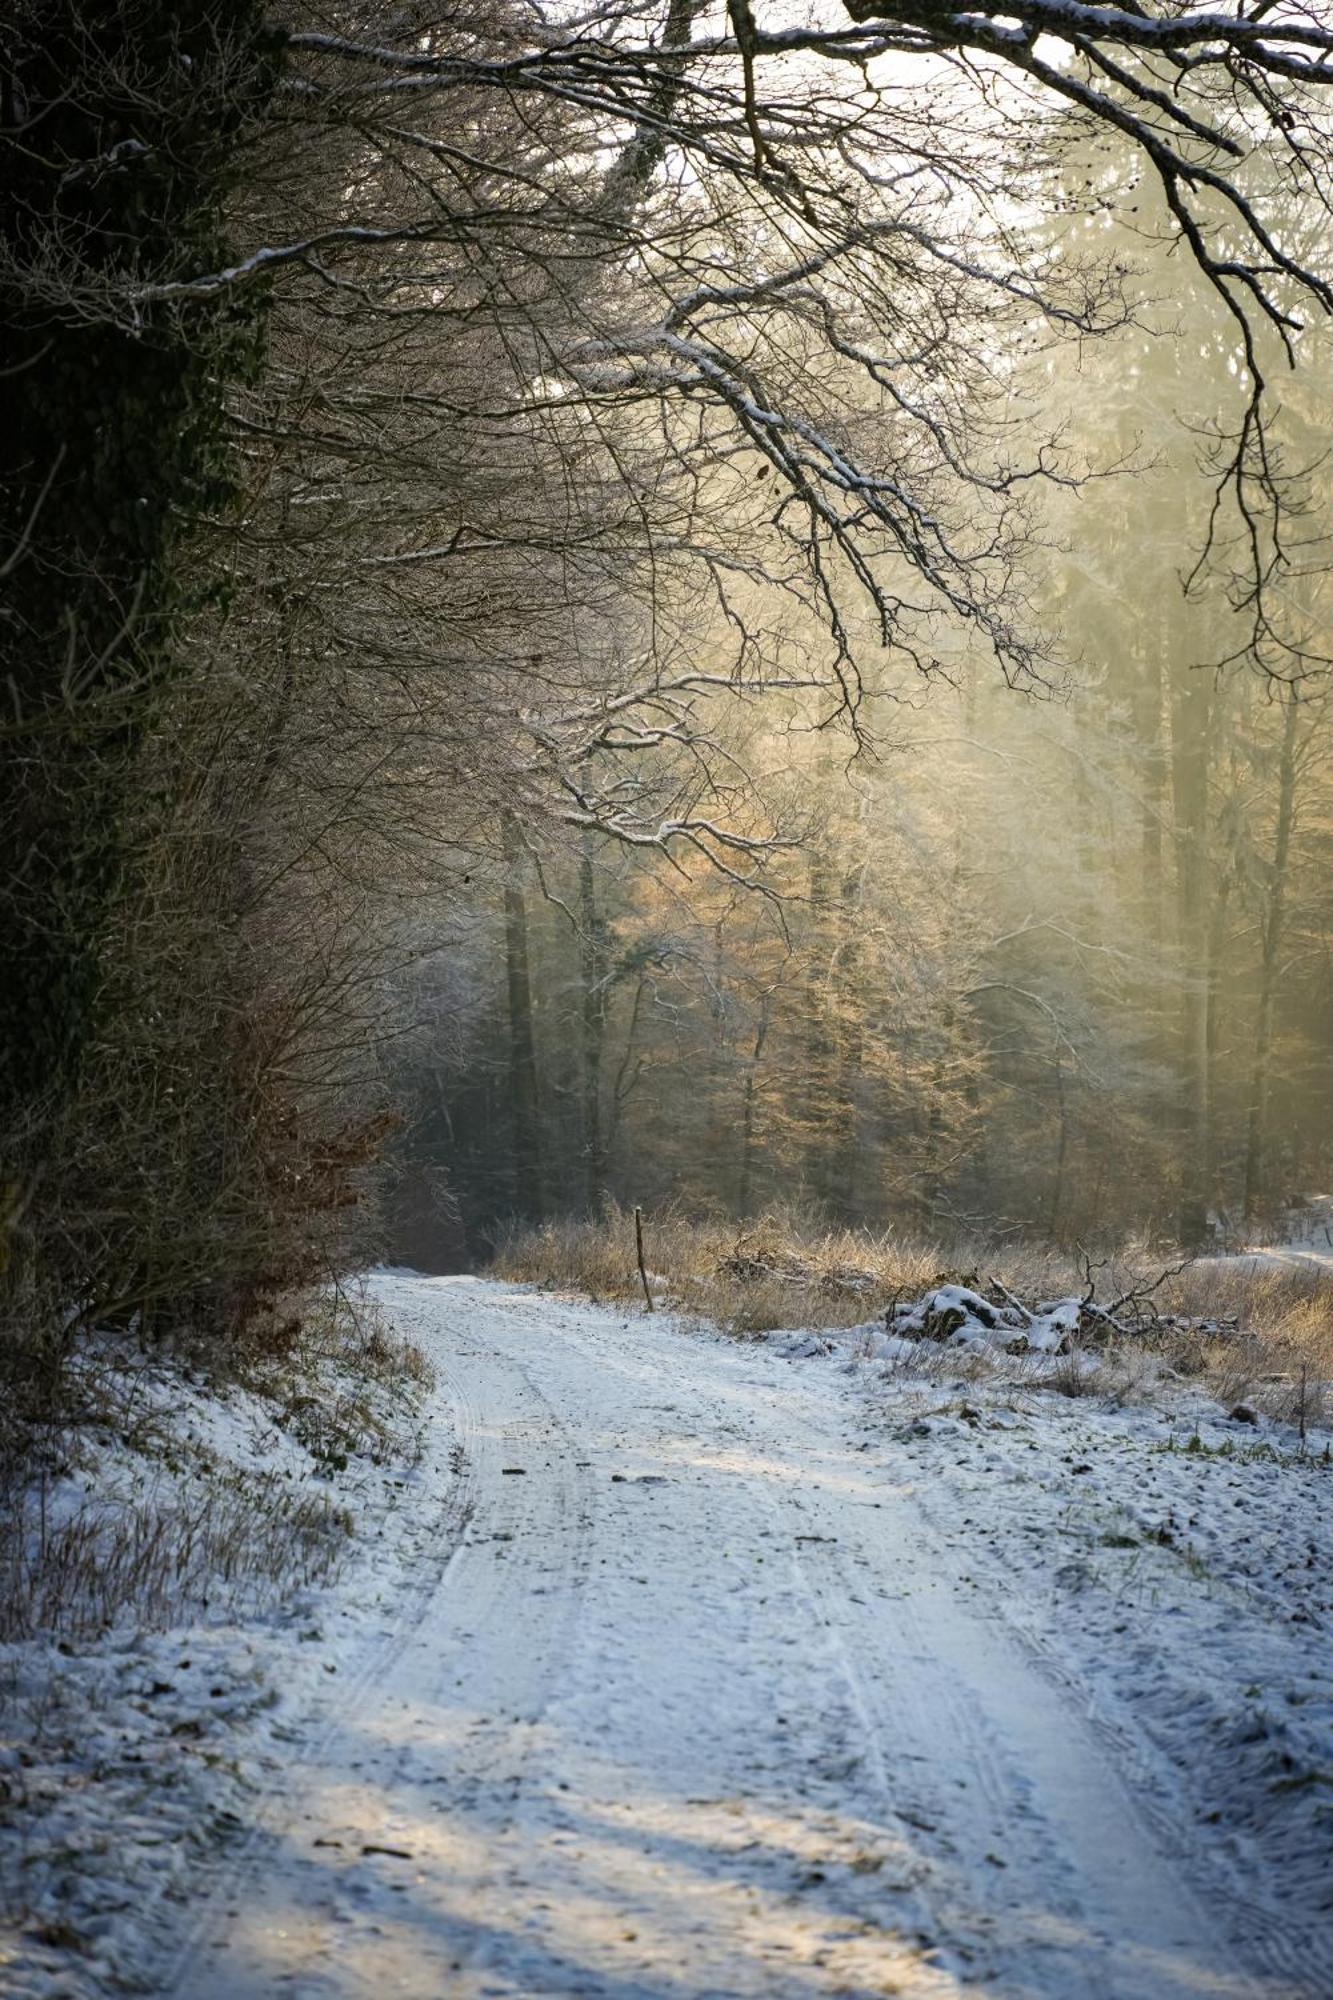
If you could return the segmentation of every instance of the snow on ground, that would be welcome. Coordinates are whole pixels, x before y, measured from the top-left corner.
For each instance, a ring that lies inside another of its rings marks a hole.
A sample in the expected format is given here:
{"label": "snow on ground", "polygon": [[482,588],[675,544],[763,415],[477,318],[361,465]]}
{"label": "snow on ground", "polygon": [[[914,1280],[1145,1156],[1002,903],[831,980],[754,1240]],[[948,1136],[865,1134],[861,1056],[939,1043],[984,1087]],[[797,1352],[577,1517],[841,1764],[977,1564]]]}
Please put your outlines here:
{"label": "snow on ground", "polygon": [[1147,1776],[1151,1810],[1161,1825],[1209,1827],[1212,1863],[1228,1867],[1235,1897],[1333,1929],[1333,1627],[1329,1522],[1333,1478],[1327,1463],[1293,1460],[1288,1440],[1252,1442],[1253,1433],[1214,1412],[1181,1422],[1181,1415],[1079,1403],[1052,1408],[1049,1397],[977,1397],[969,1392],[951,1405],[924,1396],[920,1415],[909,1419],[898,1396],[886,1410],[934,1525],[968,1545],[977,1587],[1002,1591],[1009,1622],[1091,1693],[1107,1737]]}
{"label": "snow on ground", "polygon": [[[92,1549],[59,1587],[58,1630],[79,1634],[0,1644],[0,1990],[9,2000],[151,1989],[201,1874],[240,1842],[305,1729],[316,1727],[338,1677],[359,1676],[398,1625],[404,1601],[436,1580],[444,1554],[437,1538],[454,1486],[443,1410],[425,1436],[398,1402],[336,1365],[319,1371],[320,1413],[352,1399],[384,1450],[343,1460],[324,1415],[233,1388],[218,1398],[188,1368],[103,1352],[97,1358],[99,1398],[116,1414],[116,1433],[102,1427],[27,1500],[26,1540],[30,1553],[40,1536]],[[144,1633],[112,1601],[109,1631],[81,1636],[120,1571],[159,1615]]]}
{"label": "snow on ground", "polygon": [[1285,1213],[1279,1242],[1244,1245],[1223,1257],[1202,1259],[1202,1263],[1214,1265],[1241,1260],[1257,1270],[1274,1266],[1284,1267],[1297,1266],[1333,1275],[1333,1196],[1320,1195],[1309,1197]]}
{"label": "snow on ground", "polygon": [[[43,1883],[37,1926],[10,1937],[0,1987],[27,2000],[84,2000],[128,1983],[181,2000],[375,2000],[388,1993],[447,2000],[864,2000],[893,1991],[912,2000],[1164,2000],[1333,1996],[1333,1683],[1328,1676],[1330,1467],[1276,1424],[1233,1421],[1187,1385],[1159,1381],[1146,1396],[1032,1345],[1022,1356],[877,1329],[740,1342],[673,1320],[477,1281],[380,1274],[374,1286],[391,1318],[438,1370],[419,1468],[352,1466],[360,1525],[339,1577],[246,1617],[214,1607],[152,1642],[123,1633],[65,1656],[9,1647],[38,1735],[0,1767],[14,1791],[0,1862]],[[241,1401],[219,1416],[185,1397],[180,1421],[217,1426],[232,1461],[315,1478]],[[48,1666],[59,1690],[39,1715]]]}
{"label": "snow on ground", "polygon": [[1207,1828],[1212,1864],[1229,1870],[1234,1897],[1333,1932],[1333,1472],[1328,1428],[1316,1427],[1303,1444],[1292,1426],[1272,1422],[1240,1405],[1234,1417],[1208,1396],[1165,1379],[1150,1363],[1117,1386],[1114,1370],[1085,1357],[1077,1371],[1021,1366],[951,1377],[947,1353],[868,1328],[817,1336],[773,1335],[780,1348],[858,1372],[895,1453],[911,1467],[923,1513],[956,1546],[968,1546],[968,1590],[995,1593],[1007,1621],[1059,1676],[1086,1689],[1100,1727],[1121,1756],[1147,1773],[1151,1815]]}

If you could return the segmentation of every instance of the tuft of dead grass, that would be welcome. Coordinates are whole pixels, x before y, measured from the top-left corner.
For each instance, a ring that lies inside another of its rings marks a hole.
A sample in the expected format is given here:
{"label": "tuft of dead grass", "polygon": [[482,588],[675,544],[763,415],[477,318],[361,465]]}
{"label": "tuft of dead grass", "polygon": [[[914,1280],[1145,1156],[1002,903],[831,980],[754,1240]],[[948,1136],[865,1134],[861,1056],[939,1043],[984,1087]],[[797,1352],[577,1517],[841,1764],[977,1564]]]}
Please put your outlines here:
{"label": "tuft of dead grass", "polygon": [[423,1395],[434,1386],[433,1372],[420,1349],[395,1334],[377,1303],[363,1290],[340,1288],[280,1303],[273,1309],[284,1325],[283,1342],[248,1348],[237,1360],[235,1379],[274,1406],[275,1420],[329,1469],[340,1470],[353,1458],[364,1457],[377,1464],[416,1457],[415,1411]]}
{"label": "tuft of dead grass", "polygon": [[279,1477],[248,1475],[244,1482],[217,1472],[186,1500],[85,1505],[58,1525],[47,1527],[41,1488],[27,1492],[0,1515],[0,1643],[42,1635],[73,1643],[94,1639],[128,1617],[138,1629],[166,1629],[202,1612],[225,1616],[266,1611],[294,1590],[325,1581],[335,1573],[353,1529],[350,1514],[326,1495],[293,1493]]}

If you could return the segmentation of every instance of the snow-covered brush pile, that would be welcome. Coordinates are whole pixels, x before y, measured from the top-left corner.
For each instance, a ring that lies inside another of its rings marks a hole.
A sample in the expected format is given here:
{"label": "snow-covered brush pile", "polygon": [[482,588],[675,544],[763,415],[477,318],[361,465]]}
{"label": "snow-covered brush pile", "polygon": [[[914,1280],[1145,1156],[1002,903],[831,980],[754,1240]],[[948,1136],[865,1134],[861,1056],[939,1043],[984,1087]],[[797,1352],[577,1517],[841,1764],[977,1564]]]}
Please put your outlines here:
{"label": "snow-covered brush pile", "polygon": [[911,1302],[893,1302],[885,1313],[885,1323],[891,1335],[901,1340],[928,1339],[965,1347],[1000,1348],[1009,1353],[1037,1352],[1066,1353],[1080,1326],[1080,1301],[1065,1298],[1030,1309],[1009,1297],[996,1301],[964,1284],[943,1283]]}
{"label": "snow-covered brush pile", "polygon": [[1000,1349],[1011,1354],[1035,1353],[1064,1354],[1079,1344],[1100,1344],[1117,1337],[1142,1339],[1186,1333],[1225,1339],[1240,1330],[1235,1319],[1203,1319],[1153,1310],[1149,1292],[1127,1292],[1110,1305],[1099,1305],[1090,1293],[1025,1304],[998,1282],[984,1292],[967,1283],[942,1282],[910,1302],[892,1302],[883,1316],[889,1334],[899,1340],[930,1340],[967,1348]]}
{"label": "snow-covered brush pile", "polygon": [[[1008,1283],[963,1264],[938,1274],[925,1286],[917,1273],[896,1280],[891,1270],[827,1255],[822,1245],[805,1252],[794,1243],[759,1236],[737,1244],[715,1262],[715,1279],[736,1294],[732,1312],[721,1316],[739,1330],[758,1331],[789,1322],[778,1316],[789,1309],[804,1313],[809,1327],[833,1330],[841,1314],[893,1292],[881,1316],[890,1343],[923,1341],[1012,1354],[1064,1355],[1076,1348],[1101,1346],[1120,1341],[1175,1343],[1181,1336],[1226,1341],[1241,1333],[1239,1315],[1168,1310],[1162,1301],[1188,1264],[1153,1272],[1134,1270],[1125,1288],[1107,1302],[1096,1297],[1099,1268],[1083,1260],[1083,1289],[1076,1293],[1069,1284],[1078,1266],[1043,1273],[1006,1271]],[[851,1329],[862,1335],[876,1334],[879,1322]],[[759,1309],[746,1315],[747,1298]],[[1038,1290],[1043,1275],[1049,1291]]]}
{"label": "snow-covered brush pile", "polygon": [[879,1319],[853,1327],[813,1329],[798,1335],[793,1353],[832,1352],[851,1344],[859,1360],[909,1364],[939,1349],[966,1350],[978,1359],[1027,1356],[1049,1361],[1071,1356],[1093,1366],[1093,1354],[1127,1344],[1148,1352],[1169,1350],[1175,1356],[1241,1340],[1238,1316],[1206,1316],[1164,1311],[1155,1306],[1153,1295],[1171,1272],[1146,1287],[1125,1292],[1107,1304],[1096,1301],[1091,1284],[1085,1292],[1025,1302],[1000,1281],[943,1277],[910,1298],[891,1300]]}

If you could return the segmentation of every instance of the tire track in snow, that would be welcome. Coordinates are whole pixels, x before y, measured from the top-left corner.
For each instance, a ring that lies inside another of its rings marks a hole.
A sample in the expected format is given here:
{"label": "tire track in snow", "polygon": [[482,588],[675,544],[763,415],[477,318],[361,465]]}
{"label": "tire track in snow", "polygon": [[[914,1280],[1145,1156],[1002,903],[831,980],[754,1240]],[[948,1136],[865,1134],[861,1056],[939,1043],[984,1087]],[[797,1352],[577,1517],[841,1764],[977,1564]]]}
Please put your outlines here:
{"label": "tire track in snow", "polygon": [[[850,1454],[846,1441],[830,1456],[829,1415],[841,1430],[855,1413],[836,1407],[813,1427],[799,1415],[803,1370],[770,1403],[772,1430],[809,1476],[802,1489],[787,1491],[793,1566],[815,1630],[823,1629],[856,1716],[879,1807],[936,1846],[923,1888],[960,1978],[989,1992],[1087,1994],[1090,2000],[1174,2000],[1175,1995],[1323,1992],[1316,1968],[1296,1952],[1260,1951],[1261,1983],[1226,1962],[1227,1950],[1171,1857],[1177,1827],[1142,1810],[1086,1719],[1078,1688],[1038,1678],[1007,1634],[960,1610],[956,1555],[927,1523],[919,1504],[899,1488],[853,1510],[830,1501],[819,1473],[829,1471],[833,1490]],[[895,1578],[894,1612],[876,1620],[849,1567],[854,1560]],[[868,1514],[878,1514],[870,1556],[847,1531]],[[1024,1908],[1023,1883],[1040,1884],[1037,1909]]]}
{"label": "tire track in snow", "polygon": [[[458,1555],[477,1503],[477,1473],[460,1439],[469,1426],[470,1405],[462,1385],[456,1385],[451,1402],[454,1418],[451,1481],[445,1506],[438,1519],[422,1522],[417,1542],[433,1536],[437,1556],[405,1581],[393,1619],[350,1672],[303,1714],[286,1725],[281,1741],[291,1747],[293,1765],[315,1768],[333,1761],[347,1714],[361,1709],[385,1680],[401,1650],[404,1636],[425,1614]],[[193,1910],[161,1986],[162,1993],[195,2000],[202,1956],[219,1943],[269,1857],[291,1833],[296,1809],[290,1789],[272,1790],[257,1802],[252,1827],[223,1863],[209,1874],[202,1902]]]}
{"label": "tire track in snow", "polygon": [[[412,1798],[426,1815],[437,1816],[447,1789],[449,1811],[474,1809],[484,1794],[496,1833],[512,1815],[512,1796],[547,1689],[546,1657],[561,1637],[544,1628],[576,1619],[576,1601],[551,1597],[550,1616],[528,1618],[524,1635],[525,1682],[509,1689],[504,1713],[473,1720],[452,1758],[446,1788],[434,1764],[431,1721],[441,1698],[430,1613],[446,1597],[466,1634],[488,1629],[505,1594],[490,1553],[517,1533],[499,1524],[523,1512],[518,1496],[503,1515],[495,1505],[514,1447],[543,1446],[543,1429],[559,1431],[553,1412],[518,1368],[513,1371],[518,1411],[500,1428],[490,1398],[478,1402],[465,1358],[473,1349],[464,1335],[442,1344],[434,1313],[425,1326],[398,1298],[395,1304],[404,1329],[425,1338],[454,1437],[456,1483],[439,1530],[448,1558],[428,1585],[407,1595],[394,1626],[355,1676],[339,1684],[324,1715],[306,1728],[281,1798],[270,1800],[245,1848],[196,1922],[169,1989],[183,2000],[251,2000],[279,1992],[379,1994],[385,1990],[376,1914],[386,1894],[401,1893],[376,1879],[406,1854]],[[571,1544],[577,1535],[577,1500],[564,1481],[553,1503]],[[265,1932],[281,1949],[251,1949],[246,1935]],[[485,1529],[476,1520],[481,1496],[487,1498]]]}
{"label": "tire track in snow", "polygon": [[180,2000],[306,1999],[529,2000],[816,2000],[987,1995],[989,2000],[1227,2000],[1321,1990],[1248,1977],[1231,1964],[1224,1921],[1189,1886],[1069,1696],[1038,1669],[997,1621],[964,1601],[958,1553],[933,1532],[910,1492],[845,1433],[859,1413],[853,1393],[828,1370],[801,1370],[767,1350],[493,1285],[389,1278],[376,1281],[390,1311],[428,1348],[467,1455],[471,1521],[429,1602],[406,1605],[393,1642],[290,1769],[286,1799],[178,1980]]}
{"label": "tire track in snow", "polygon": [[[1295,1925],[1245,1893],[1232,1875],[1224,1885],[1210,1870],[1189,1830],[1193,1810],[1162,1758],[1142,1735],[1098,1700],[1042,1635],[1028,1602],[996,1591],[992,1599],[1011,1634],[1068,1714],[1077,1716],[1084,1730],[1098,1744],[1103,1758],[1129,1788],[1135,1809],[1150,1827],[1159,1851],[1173,1857],[1174,1865],[1201,1901],[1212,1900],[1236,1949],[1255,1970],[1263,1989],[1296,2000],[1326,2000],[1333,1995],[1333,1938],[1326,1927]],[[920,1504],[926,1520],[934,1526],[928,1498]]]}

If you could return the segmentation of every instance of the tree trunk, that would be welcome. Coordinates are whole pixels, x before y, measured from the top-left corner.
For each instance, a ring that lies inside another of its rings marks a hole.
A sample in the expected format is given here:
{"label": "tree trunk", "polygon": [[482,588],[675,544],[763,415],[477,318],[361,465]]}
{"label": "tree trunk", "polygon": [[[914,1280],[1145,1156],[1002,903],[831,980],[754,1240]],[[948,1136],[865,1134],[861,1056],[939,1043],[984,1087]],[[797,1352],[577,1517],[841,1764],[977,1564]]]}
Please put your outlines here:
{"label": "tree trunk", "polygon": [[606,1190],[607,1155],[602,1117],[602,1071],[606,1024],[607,959],[605,925],[597,906],[591,832],[583,831],[579,870],[580,1018],[583,1190],[585,1212],[593,1215],[601,1209]]}
{"label": "tree trunk", "polygon": [[1068,1150],[1068,1111],[1063,1062],[1057,1053],[1055,1065],[1055,1073],[1058,1115],[1058,1137],[1046,1234],[1053,1243],[1057,1240],[1057,1231],[1063,1213],[1065,1180]]}
{"label": "tree trunk", "polygon": [[1178,1237],[1183,1248],[1196,1249],[1207,1240],[1212,1167],[1208,1075],[1209,928],[1208,919],[1208,817],[1212,706],[1210,678],[1188,665],[1188,637],[1179,619],[1173,621],[1171,657],[1172,732],[1171,747],[1177,883],[1178,951],[1181,974],[1178,1109],[1179,1161]]}
{"label": "tree trunk", "polygon": [[1265,1189],[1265,1144],[1278,958],[1281,944],[1295,799],[1296,741],[1300,693],[1293,684],[1288,693],[1280,759],[1278,811],[1267,912],[1264,926],[1259,1000],[1249,1092],[1243,1202],[1246,1219],[1253,1217]]}
{"label": "tree trunk", "polygon": [[757,1093],[757,1074],[769,1027],[771,995],[765,992],[749,1062],[746,1069],[743,1093],[740,1163],[737,1197],[737,1211],[740,1219],[748,1219],[752,1212],[755,1146],[755,1113]]}
{"label": "tree trunk", "polygon": [[1146,935],[1154,957],[1159,959],[1164,941],[1164,895],[1163,828],[1166,806],[1166,753],[1164,743],[1163,652],[1151,642],[1132,684],[1134,725],[1140,763],[1139,786],[1139,832],[1141,899]]}
{"label": "tree trunk", "polygon": [[830,871],[824,832],[815,835],[809,857],[808,891],[810,907],[807,974],[805,984],[805,1097],[804,1182],[814,1201],[823,1202],[827,1193],[829,1154],[829,1117],[835,1058],[830,1015],[829,970]]}
{"label": "tree trunk", "polygon": [[523,885],[524,850],[516,822],[507,814],[504,821],[505,878],[504,897],[505,941],[510,1035],[510,1102],[514,1149],[513,1182],[517,1210],[528,1219],[541,1219],[544,1207],[542,1144],[537,1065],[530,976],[527,913]]}
{"label": "tree trunk", "polygon": [[859,1102],[864,1053],[861,931],[863,919],[864,863],[848,871],[842,883],[838,913],[838,931],[830,985],[830,1001],[834,1014],[832,1025],[835,1053],[827,1195],[833,1217],[848,1227],[860,1218],[862,1206]]}
{"label": "tree trunk", "polygon": [[1231,899],[1237,880],[1237,831],[1233,815],[1218,859],[1219,875],[1209,922],[1208,1014],[1207,1030],[1208,1121],[1214,1147],[1214,1181],[1220,1186],[1230,1185],[1230,1160],[1220,1163],[1216,1157],[1217,1136],[1223,1128],[1221,1109],[1226,1072],[1223,1030],[1225,1016],[1224,991]]}

